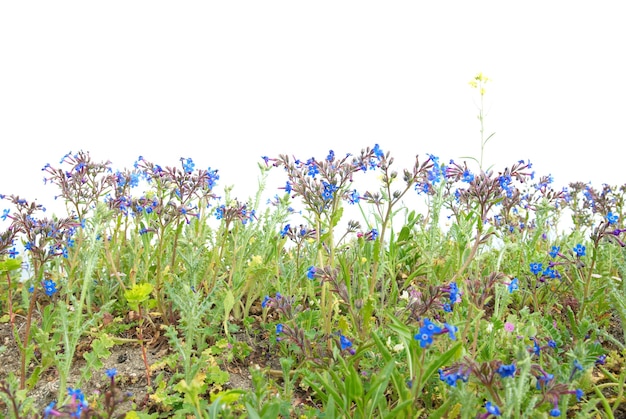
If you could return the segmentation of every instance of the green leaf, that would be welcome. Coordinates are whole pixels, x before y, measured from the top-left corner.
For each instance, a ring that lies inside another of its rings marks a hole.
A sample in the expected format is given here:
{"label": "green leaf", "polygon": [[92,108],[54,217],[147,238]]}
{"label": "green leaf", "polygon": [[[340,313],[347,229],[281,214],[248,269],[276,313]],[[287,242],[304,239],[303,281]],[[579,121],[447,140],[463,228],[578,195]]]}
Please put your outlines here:
{"label": "green leaf", "polygon": [[148,283],[143,283],[139,284],[136,284],[131,288],[125,291],[124,295],[128,303],[131,308],[136,309],[140,303],[145,302],[149,297],[154,288],[152,284]]}
{"label": "green leaf", "polygon": [[2,273],[14,270],[21,268],[22,259],[20,258],[16,258],[18,259],[8,259],[0,261],[0,273]]}

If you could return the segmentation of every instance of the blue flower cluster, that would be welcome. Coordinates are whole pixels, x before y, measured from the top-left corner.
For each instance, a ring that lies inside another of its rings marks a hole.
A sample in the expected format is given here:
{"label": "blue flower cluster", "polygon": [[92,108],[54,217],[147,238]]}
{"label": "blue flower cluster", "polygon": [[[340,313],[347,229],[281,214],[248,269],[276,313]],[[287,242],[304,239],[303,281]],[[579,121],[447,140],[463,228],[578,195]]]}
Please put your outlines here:
{"label": "blue flower cluster", "polygon": [[433,336],[443,334],[447,332],[451,340],[456,340],[456,336],[455,334],[458,329],[457,327],[449,324],[445,322],[443,328],[437,325],[431,321],[427,318],[423,318],[423,326],[419,330],[419,331],[414,337],[414,339],[420,342],[420,346],[423,348],[429,347],[433,342]]}

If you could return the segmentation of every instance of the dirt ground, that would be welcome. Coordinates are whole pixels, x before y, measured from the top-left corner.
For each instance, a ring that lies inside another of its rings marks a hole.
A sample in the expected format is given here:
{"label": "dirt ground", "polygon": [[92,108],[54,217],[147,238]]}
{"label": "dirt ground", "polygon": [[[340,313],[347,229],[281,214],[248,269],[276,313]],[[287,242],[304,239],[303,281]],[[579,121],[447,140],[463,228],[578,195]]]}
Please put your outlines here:
{"label": "dirt ground", "polygon": [[[113,368],[117,370],[116,382],[121,391],[133,395],[117,408],[116,413],[122,413],[129,410],[154,411],[159,409],[150,398],[142,352],[140,344],[119,344],[109,348],[111,355],[103,361],[104,365],[101,371],[94,372],[92,379],[85,383],[80,383],[81,369],[85,364],[82,354],[89,350],[90,341],[86,340],[79,345],[67,383],[70,388],[79,386],[87,397],[95,392],[105,390],[110,384],[104,370]],[[279,365],[277,359],[273,360],[267,348],[257,348],[244,362],[238,361],[225,367],[229,375],[229,381],[223,389],[240,389],[247,390],[253,388],[249,368],[252,365],[266,366],[270,364]],[[6,377],[12,372],[19,376],[20,366],[19,351],[14,339],[11,325],[7,323],[0,323],[0,380]],[[36,408],[41,412],[52,401],[57,399],[59,382],[58,375],[54,368],[48,368],[41,376],[34,388],[27,393],[34,400]],[[152,366],[172,352],[165,337],[162,336],[147,348],[148,364]],[[154,378],[159,373],[163,373],[167,379],[173,374],[165,367],[159,371],[153,372],[151,376],[154,386]],[[6,407],[0,400],[0,418],[7,414]],[[242,334],[232,336],[238,339],[251,339]],[[30,370],[38,362],[36,351],[35,358],[31,363]]]}

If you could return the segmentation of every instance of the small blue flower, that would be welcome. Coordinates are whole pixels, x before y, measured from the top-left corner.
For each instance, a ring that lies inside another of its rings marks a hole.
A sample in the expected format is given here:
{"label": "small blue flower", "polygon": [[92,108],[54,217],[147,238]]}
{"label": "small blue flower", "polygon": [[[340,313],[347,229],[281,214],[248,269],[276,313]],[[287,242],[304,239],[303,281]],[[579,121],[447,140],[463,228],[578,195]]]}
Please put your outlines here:
{"label": "small blue flower", "polygon": [[1,216],[0,217],[3,221],[6,220],[10,213],[10,210],[8,209],[3,209],[3,212]]}
{"label": "small blue flower", "polygon": [[106,369],[105,371],[106,375],[110,378],[114,378],[117,374],[117,372],[116,368],[112,368],[110,369]]}
{"label": "small blue flower", "polygon": [[283,238],[288,234],[291,227],[290,228],[290,224],[286,224],[280,233],[281,237],[282,238]]}
{"label": "small blue flower", "polygon": [[581,257],[585,256],[586,252],[586,247],[579,243],[573,249],[577,257]]}
{"label": "small blue flower", "polygon": [[554,268],[550,267],[549,267],[544,270],[543,274],[545,277],[554,278],[560,278],[560,274]]}
{"label": "small blue flower", "polygon": [[552,246],[551,250],[549,253],[550,257],[552,258],[556,258],[560,251],[560,246]]}
{"label": "small blue flower", "polygon": [[498,406],[494,404],[493,404],[489,401],[487,401],[485,405],[485,410],[486,408],[487,413],[491,414],[495,416],[501,416],[501,412]]}
{"label": "small blue flower", "polygon": [[429,346],[433,343],[433,340],[432,335],[427,332],[423,330],[425,328],[421,328],[419,333],[414,336],[414,338],[420,342],[420,347],[425,348]]}
{"label": "small blue flower", "polygon": [[340,335],[340,342],[341,350],[345,350],[351,348],[353,345],[351,341],[346,337],[344,335]]}
{"label": "small blue flower", "polygon": [[554,379],[554,375],[547,373],[543,375],[538,377],[537,380],[536,388],[539,390],[542,386],[546,386],[550,381]]}
{"label": "small blue flower", "polygon": [[60,412],[58,412],[55,408],[55,407],[56,402],[54,401],[49,404],[49,405],[48,404],[44,410],[44,418],[46,418],[50,416],[50,415],[59,416],[60,416]]}
{"label": "small blue flower", "polygon": [[19,256],[19,251],[17,251],[15,247],[12,247],[8,252],[9,258],[11,259],[15,259],[18,254]]}
{"label": "small blue flower", "polygon": [[611,213],[613,212],[609,212],[606,217],[609,224],[612,224],[610,225],[617,223],[619,216],[616,214]]}
{"label": "small blue flower", "polygon": [[54,295],[57,291],[56,284],[54,281],[50,280],[47,280],[43,281],[44,290],[46,295],[50,296]]}
{"label": "small blue flower", "polygon": [[266,295],[263,300],[261,304],[262,308],[266,308],[269,301],[270,301],[270,297],[267,295]]}
{"label": "small blue flower", "polygon": [[447,332],[451,340],[456,340],[456,332],[458,331],[458,327],[455,326],[448,323],[444,323],[444,331],[448,331]]}
{"label": "small blue flower", "polygon": [[462,381],[466,382],[468,377],[462,374],[461,371],[455,372],[445,372],[444,370],[440,369],[438,370],[439,374],[440,380],[446,382],[449,386],[454,387],[456,387],[456,384],[458,380],[462,380]]}
{"label": "small blue flower", "polygon": [[316,266],[310,266],[307,271],[307,277],[311,280],[315,279],[316,271],[318,270],[314,267]]}
{"label": "small blue flower", "polygon": [[514,291],[519,290],[519,283],[518,278],[513,278],[509,284],[507,288],[509,293],[513,293]]}
{"label": "small blue flower", "polygon": [[582,389],[576,389],[575,394],[578,402],[579,401],[580,401],[584,395],[584,393]]}
{"label": "small blue flower", "polygon": [[379,145],[380,144],[375,144],[372,150],[375,156],[378,160],[381,160],[384,156],[384,154],[382,150]]}
{"label": "small blue flower", "polygon": [[516,368],[515,364],[506,365],[504,364],[497,369],[497,373],[503,378],[507,377],[511,377],[515,376]]}
{"label": "small blue flower", "polygon": [[441,327],[438,326],[429,320],[428,318],[424,318],[424,326],[421,328],[423,329],[428,333],[432,335],[441,333],[442,331]]}
{"label": "small blue flower", "polygon": [[582,365],[578,360],[574,360],[573,372],[572,374],[576,372],[577,371],[583,371],[583,369],[584,369]]}
{"label": "small blue flower", "polygon": [[554,407],[551,411],[550,409],[550,416],[555,417],[559,417],[561,416],[561,412],[559,408],[558,407]]}
{"label": "small blue flower", "polygon": [[461,181],[466,183],[470,183],[474,180],[475,176],[467,169],[463,172],[463,175]]}
{"label": "small blue flower", "polygon": [[529,264],[531,272],[535,275],[537,275],[542,271],[543,267],[542,263],[534,262]]}
{"label": "small blue flower", "polygon": [[276,334],[278,335],[282,333],[284,328],[284,325],[282,323],[278,323],[276,326]]}
{"label": "small blue flower", "polygon": [[358,192],[355,188],[348,196],[348,200],[350,204],[356,204],[360,201],[360,197]]}
{"label": "small blue flower", "polygon": [[192,173],[194,170],[195,164],[194,164],[192,159],[191,158],[187,158],[186,160],[183,158],[181,158],[181,163],[182,161],[183,168],[186,173]]}
{"label": "small blue flower", "polygon": [[449,293],[451,308],[457,303],[461,301],[460,294],[461,296],[461,294],[456,283],[457,282],[453,282],[449,284]]}

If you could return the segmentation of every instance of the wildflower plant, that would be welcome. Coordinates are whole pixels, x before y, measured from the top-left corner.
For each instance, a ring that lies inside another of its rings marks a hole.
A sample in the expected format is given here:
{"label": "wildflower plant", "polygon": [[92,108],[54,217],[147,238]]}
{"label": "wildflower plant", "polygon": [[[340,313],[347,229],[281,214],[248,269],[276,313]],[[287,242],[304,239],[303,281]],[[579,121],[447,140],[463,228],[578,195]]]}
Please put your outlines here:
{"label": "wildflower plant", "polygon": [[[57,197],[65,202],[67,215],[44,214],[44,207],[18,196],[0,196],[0,324],[12,332],[0,345],[0,360],[16,360],[13,371],[0,371],[0,412],[13,417],[141,417],[164,416],[225,417],[464,417],[619,417],[625,401],[624,342],[626,317],[624,187],[573,182],[562,188],[551,175],[536,174],[530,160],[519,160],[507,166],[487,165],[484,97],[487,78],[479,73],[471,84],[480,92],[481,156],[464,160],[419,153],[409,168],[396,168],[393,156],[379,144],[341,155],[330,152],[304,160],[284,154],[262,158],[259,191],[253,198],[236,198],[234,186],[220,189],[218,170],[198,168],[193,158],[184,157],[168,167],[139,157],[131,168],[116,169],[111,162],[98,162],[84,152],[66,154],[58,165],[44,166],[45,183],[58,189]],[[118,344],[136,353],[140,372],[130,380],[112,358]],[[265,202],[261,193],[272,186],[280,193]],[[133,384],[145,395],[133,400],[126,389]],[[269,172],[285,174],[275,185],[270,185]]]}

